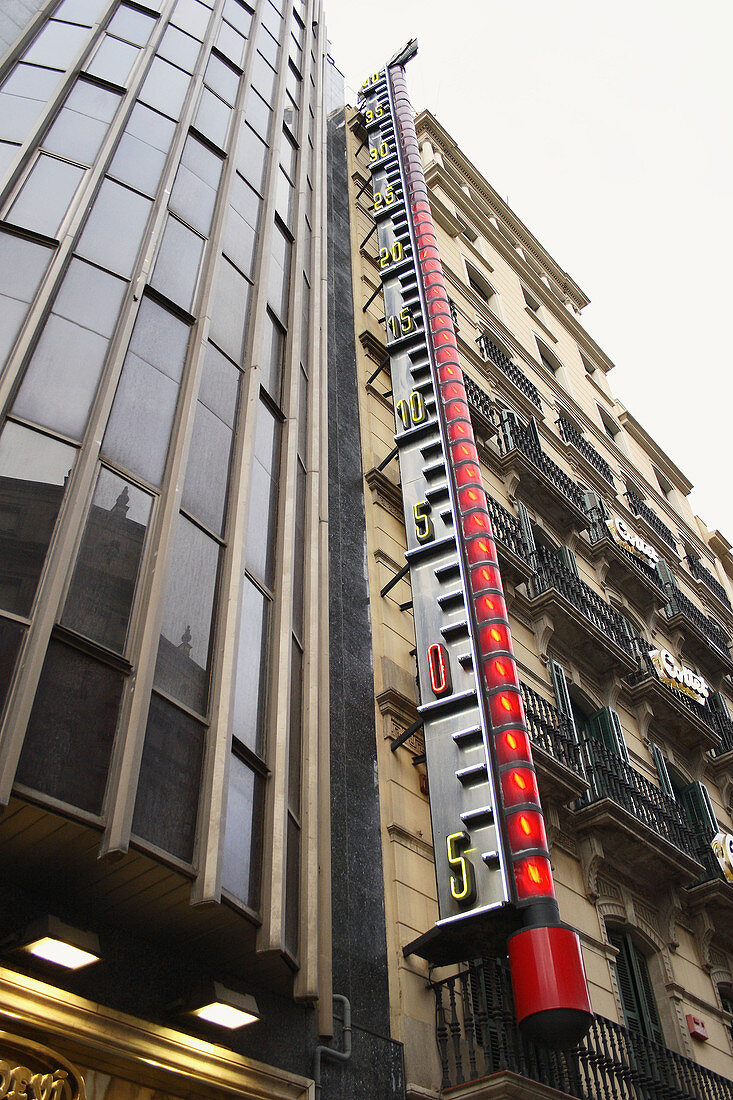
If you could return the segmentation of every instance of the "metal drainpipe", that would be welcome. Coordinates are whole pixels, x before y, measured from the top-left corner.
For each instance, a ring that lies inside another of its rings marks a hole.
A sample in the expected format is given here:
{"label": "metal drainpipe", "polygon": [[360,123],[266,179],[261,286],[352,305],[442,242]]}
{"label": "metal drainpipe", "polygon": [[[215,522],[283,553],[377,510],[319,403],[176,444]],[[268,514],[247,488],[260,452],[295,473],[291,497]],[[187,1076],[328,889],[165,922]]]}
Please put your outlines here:
{"label": "metal drainpipe", "polygon": [[314,1052],[313,1076],[315,1085],[316,1097],[321,1094],[321,1063],[322,1057],[337,1061],[345,1062],[351,1059],[352,1049],[351,1008],[349,999],[345,995],[333,994],[332,998],[333,1002],[341,1002],[343,1006],[343,1050],[339,1051],[327,1045],[318,1045]]}

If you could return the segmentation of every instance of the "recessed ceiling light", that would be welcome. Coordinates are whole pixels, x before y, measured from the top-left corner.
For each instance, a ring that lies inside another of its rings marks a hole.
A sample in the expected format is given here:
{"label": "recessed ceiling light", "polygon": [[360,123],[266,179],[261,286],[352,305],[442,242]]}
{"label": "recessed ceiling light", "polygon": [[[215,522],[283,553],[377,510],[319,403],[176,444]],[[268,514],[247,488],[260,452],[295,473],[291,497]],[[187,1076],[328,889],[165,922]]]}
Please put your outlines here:
{"label": "recessed ceiling light", "polygon": [[55,917],[48,915],[30,925],[24,932],[20,949],[36,957],[68,969],[78,969],[98,961],[101,953],[98,938],[95,934],[78,929],[64,923]]}

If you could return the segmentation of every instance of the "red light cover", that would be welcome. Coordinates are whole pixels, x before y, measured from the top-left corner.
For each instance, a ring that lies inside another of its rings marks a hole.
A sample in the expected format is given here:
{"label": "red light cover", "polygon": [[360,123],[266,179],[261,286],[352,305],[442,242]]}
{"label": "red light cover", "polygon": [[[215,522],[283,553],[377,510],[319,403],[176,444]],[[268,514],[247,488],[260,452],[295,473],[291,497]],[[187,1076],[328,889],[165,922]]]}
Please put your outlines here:
{"label": "red light cover", "polygon": [[509,686],[489,696],[489,706],[491,721],[495,728],[509,723],[516,724],[522,724],[524,720],[524,715],[521,697],[517,688]]}
{"label": "red light cover", "polygon": [[460,420],[465,421],[470,424],[470,415],[468,406],[466,402],[458,399],[454,399],[447,403],[445,407],[446,419],[449,424],[456,420]]}
{"label": "red light cover", "polygon": [[504,805],[507,810],[525,804],[533,805],[539,808],[539,795],[534,771],[524,766],[518,766],[502,772],[500,778]]}
{"label": "red light cover", "polygon": [[470,439],[472,430],[470,424],[463,420],[455,420],[448,423],[447,430],[448,438],[451,443],[468,438]]}
{"label": "red light cover", "polygon": [[497,559],[495,546],[493,537],[482,536],[467,540],[466,547],[468,559],[471,565],[482,563],[497,565]]}
{"label": "red light cover", "polygon": [[458,380],[445,383],[441,387],[441,396],[444,403],[454,399],[465,401],[465,389],[461,381]]}
{"label": "red light cover", "polygon": [[450,693],[452,689],[452,684],[447,652],[444,646],[440,643],[432,643],[427,650],[429,672],[431,685],[434,694],[439,697]]}
{"label": "red light cover", "polygon": [[479,637],[482,653],[487,654],[499,649],[507,649],[508,646],[501,644],[509,638],[505,628],[502,632],[501,626],[506,624],[507,611],[503,593],[492,590],[476,596],[475,605],[477,620],[479,624],[492,623],[492,627],[482,627],[479,633]]}
{"label": "red light cover", "polygon": [[537,897],[555,897],[552,873],[549,859],[542,856],[534,855],[517,860],[514,865],[515,880],[519,900]]}
{"label": "red light cover", "polygon": [[500,573],[497,566],[489,563],[485,563],[472,567],[470,575],[472,590],[476,596],[485,590],[489,590],[498,594],[503,595]]}
{"label": "red light cover", "polygon": [[458,496],[460,510],[466,511],[472,508],[480,507],[484,502],[484,497],[483,490],[472,486],[460,490]]}
{"label": "red light cover", "polygon": [[528,736],[524,730],[518,728],[504,731],[495,736],[494,744],[497,762],[498,766],[517,763],[532,763],[531,749]]}
{"label": "red light cover", "polygon": [[455,469],[456,482],[459,488],[468,484],[482,485],[481,476],[478,466],[469,462],[460,466]]}
{"label": "red light cover", "polygon": [[450,448],[452,459],[454,463],[469,461],[478,466],[478,457],[475,446],[472,441],[452,445]]}
{"label": "red light cover", "polygon": [[485,511],[481,509],[462,516],[461,521],[463,532],[468,536],[482,534],[491,534],[491,530],[489,518]]}
{"label": "red light cover", "polygon": [[533,849],[538,848],[548,850],[547,838],[542,814],[537,811],[524,809],[506,815],[507,834],[512,852],[517,853],[527,849]]}
{"label": "red light cover", "polygon": [[519,685],[515,662],[511,656],[501,654],[484,660],[483,665],[485,682],[489,690],[505,687],[511,688],[519,694]]}

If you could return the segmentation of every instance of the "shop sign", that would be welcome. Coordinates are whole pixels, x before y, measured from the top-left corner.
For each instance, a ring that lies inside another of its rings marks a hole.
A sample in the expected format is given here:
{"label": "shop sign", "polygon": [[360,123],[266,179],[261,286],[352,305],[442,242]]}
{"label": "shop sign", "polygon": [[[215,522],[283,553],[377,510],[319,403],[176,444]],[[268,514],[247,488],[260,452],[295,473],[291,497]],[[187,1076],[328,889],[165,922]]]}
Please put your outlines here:
{"label": "shop sign", "polygon": [[733,835],[721,831],[716,834],[711,843],[712,849],[715,856],[727,881],[733,884]]}
{"label": "shop sign", "polygon": [[703,677],[686,667],[679,664],[666,648],[649,651],[649,656],[660,680],[667,685],[675,688],[693,699],[701,705],[705,705],[710,692],[710,689]]}
{"label": "shop sign", "polygon": [[0,1100],[85,1100],[85,1088],[83,1079],[79,1072],[64,1058],[48,1048],[32,1041],[0,1031]]}
{"label": "shop sign", "polygon": [[656,550],[639,536],[619,517],[614,517],[607,520],[606,523],[615,542],[654,568],[661,557]]}

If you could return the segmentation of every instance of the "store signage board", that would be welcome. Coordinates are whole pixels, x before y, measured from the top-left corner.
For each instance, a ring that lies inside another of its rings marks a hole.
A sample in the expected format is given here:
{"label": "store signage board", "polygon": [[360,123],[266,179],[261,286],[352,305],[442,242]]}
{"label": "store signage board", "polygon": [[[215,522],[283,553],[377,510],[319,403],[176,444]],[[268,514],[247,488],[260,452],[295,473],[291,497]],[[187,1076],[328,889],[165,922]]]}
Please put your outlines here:
{"label": "store signage board", "polygon": [[661,682],[676,689],[704,707],[710,694],[710,688],[702,676],[678,662],[668,650],[661,648],[649,651],[648,655]]}
{"label": "store signage board", "polygon": [[612,517],[607,520],[606,524],[612,537],[617,544],[630,552],[650,566],[654,568],[660,559],[659,553],[649,544],[644,540],[619,517]]}

